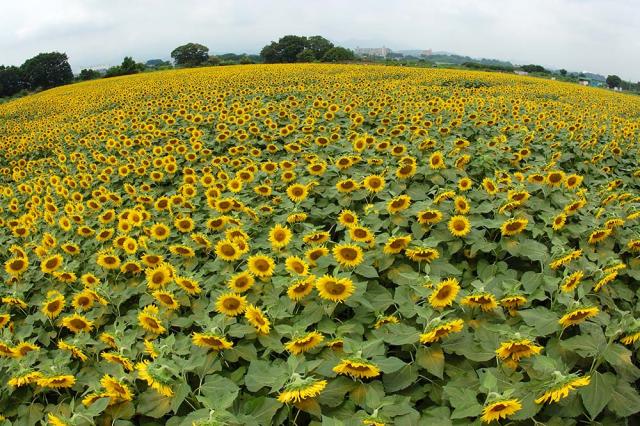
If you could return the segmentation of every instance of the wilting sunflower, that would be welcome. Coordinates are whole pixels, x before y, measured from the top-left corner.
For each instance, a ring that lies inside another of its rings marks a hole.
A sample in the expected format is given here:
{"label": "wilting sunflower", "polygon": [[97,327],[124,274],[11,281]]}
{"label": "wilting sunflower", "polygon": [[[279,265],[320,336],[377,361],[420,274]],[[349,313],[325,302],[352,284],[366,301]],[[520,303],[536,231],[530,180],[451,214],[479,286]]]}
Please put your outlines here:
{"label": "wilting sunflower", "polygon": [[458,280],[454,278],[450,278],[440,282],[429,297],[429,302],[431,306],[437,309],[441,309],[448,306],[451,306],[457,295],[460,289]]}
{"label": "wilting sunflower", "polygon": [[342,302],[351,296],[355,290],[353,283],[349,278],[339,278],[327,275],[324,276],[316,280],[316,287],[321,298],[335,302]]}
{"label": "wilting sunflower", "polygon": [[295,282],[288,287],[287,291],[287,295],[290,299],[294,301],[298,301],[310,294],[314,286],[315,276],[309,276],[304,279]]}
{"label": "wilting sunflower", "polygon": [[230,262],[238,260],[242,256],[242,252],[236,243],[227,239],[224,239],[217,242],[215,246],[215,252],[217,256],[221,259],[225,261]]}
{"label": "wilting sunflower", "polygon": [[170,386],[169,379],[163,374],[162,367],[157,367],[156,364],[149,363],[149,361],[143,361],[135,365],[139,378],[146,381],[149,386],[160,394],[167,397],[173,396],[173,392]]}
{"label": "wilting sunflower", "polygon": [[311,377],[303,378],[296,374],[291,382],[285,386],[284,390],[281,391],[278,396],[278,401],[285,404],[299,403],[317,396],[323,391],[327,384],[327,380],[317,380]]}
{"label": "wilting sunflower", "polygon": [[269,240],[273,249],[281,249],[287,246],[291,242],[292,236],[292,232],[288,227],[277,224],[269,231]]}
{"label": "wilting sunflower", "polygon": [[216,301],[216,311],[232,317],[242,314],[245,310],[247,306],[246,298],[242,296],[231,293],[226,293],[219,296]]}
{"label": "wilting sunflower", "polygon": [[275,268],[275,264],[274,260],[270,257],[265,255],[260,254],[256,254],[256,255],[249,257],[247,262],[249,270],[254,276],[261,278],[268,278],[272,276]]}
{"label": "wilting sunflower", "polygon": [[528,339],[519,339],[517,340],[511,340],[501,343],[498,349],[496,349],[496,354],[499,359],[512,368],[516,368],[521,359],[530,357],[539,354],[544,347],[537,345]]}
{"label": "wilting sunflower", "polygon": [[219,351],[229,349],[233,347],[233,343],[228,341],[223,337],[216,334],[210,333],[194,333],[192,337],[193,344],[197,346],[209,349],[215,351]]}
{"label": "wilting sunflower", "polygon": [[244,316],[251,325],[256,328],[256,331],[260,334],[269,334],[270,330],[271,324],[260,308],[250,304],[246,308]]}
{"label": "wilting sunflower", "polygon": [[519,400],[515,399],[503,399],[494,401],[484,406],[481,419],[484,423],[490,423],[497,420],[505,419],[509,416],[514,414],[522,409],[522,406]]}
{"label": "wilting sunflower", "polygon": [[93,322],[89,320],[85,317],[81,315],[77,314],[73,314],[62,319],[61,323],[64,327],[68,329],[74,333],[78,333],[83,331],[88,332],[93,328]]}
{"label": "wilting sunflower", "polygon": [[598,243],[606,239],[613,232],[612,229],[606,228],[604,229],[600,229],[595,231],[590,234],[588,239],[588,243],[593,245]]}
{"label": "wilting sunflower", "polygon": [[359,265],[363,260],[363,253],[361,248],[355,245],[349,244],[339,244],[333,247],[332,253],[335,259],[341,266],[349,268],[353,268]]}
{"label": "wilting sunflower", "polygon": [[125,401],[131,401],[134,395],[127,385],[110,375],[106,374],[101,378],[100,382],[102,386],[105,390],[106,395],[112,398],[112,404]]}
{"label": "wilting sunflower", "polygon": [[488,312],[494,310],[497,306],[497,302],[494,295],[489,293],[481,293],[477,294],[474,294],[467,296],[462,299],[461,304],[472,307],[479,307],[484,312]]}
{"label": "wilting sunflower", "polygon": [[446,337],[452,333],[457,333],[462,331],[464,327],[464,321],[461,319],[456,319],[448,322],[434,321],[425,332],[420,335],[420,342],[423,344],[435,343]]}
{"label": "wilting sunflower", "polygon": [[640,324],[637,324],[633,327],[623,335],[620,339],[621,343],[625,345],[629,345],[633,344],[639,340],[640,340]]}
{"label": "wilting sunflower", "polygon": [[49,388],[56,389],[67,388],[71,387],[75,384],[76,380],[73,375],[55,375],[57,376],[42,377],[37,380],[38,385],[44,388]]}
{"label": "wilting sunflower", "polygon": [[406,235],[404,236],[390,237],[385,244],[383,248],[383,253],[388,254],[397,254],[401,252],[408,246],[412,239],[412,235]]}
{"label": "wilting sunflower", "polygon": [[587,307],[575,309],[561,317],[558,322],[564,328],[581,323],[582,322],[599,314],[599,308],[594,306],[592,307]]}
{"label": "wilting sunflower", "polygon": [[380,369],[374,364],[360,358],[344,358],[332,369],[335,373],[348,376],[354,379],[364,379],[378,377],[380,374]]}
{"label": "wilting sunflower", "polygon": [[312,349],[321,343],[324,339],[323,335],[316,331],[312,331],[304,336],[290,341],[285,344],[285,348],[294,355],[298,355],[302,353],[306,352]]}
{"label": "wilting sunflower", "polygon": [[155,305],[149,305],[144,307],[142,311],[138,313],[138,321],[141,327],[145,330],[152,333],[157,334],[162,334],[166,332],[166,328],[163,326],[161,321],[158,316],[159,310]]}
{"label": "wilting sunflower", "polygon": [[524,231],[528,224],[528,220],[524,218],[513,218],[515,219],[510,219],[504,222],[501,226],[501,232],[503,236],[511,236],[516,235]]}
{"label": "wilting sunflower", "polygon": [[580,377],[576,374],[572,374],[565,376],[556,371],[553,376],[553,378],[549,380],[545,386],[548,390],[535,400],[535,404],[542,404],[550,402],[557,402],[564,398],[568,397],[570,391],[576,390],[577,388],[589,385],[590,381],[590,376],[584,376]]}
{"label": "wilting sunflower", "polygon": [[448,223],[448,228],[452,235],[456,237],[463,237],[469,233],[471,229],[471,225],[469,220],[464,216],[460,215],[456,215],[451,218]]}

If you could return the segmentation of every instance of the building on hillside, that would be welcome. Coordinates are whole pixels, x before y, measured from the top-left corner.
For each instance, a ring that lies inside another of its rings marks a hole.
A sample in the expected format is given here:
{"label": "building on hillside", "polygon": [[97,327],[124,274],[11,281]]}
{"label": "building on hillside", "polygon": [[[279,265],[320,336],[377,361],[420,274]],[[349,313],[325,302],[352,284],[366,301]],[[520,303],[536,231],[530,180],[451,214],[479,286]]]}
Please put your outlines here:
{"label": "building on hillside", "polygon": [[421,57],[428,57],[432,55],[432,49],[425,49],[427,50],[423,50],[420,54]]}
{"label": "building on hillside", "polygon": [[520,70],[514,70],[513,72],[518,75],[523,76],[525,76],[529,74],[528,72]]}
{"label": "building on hillside", "polygon": [[586,77],[579,77],[578,82],[579,84],[584,86],[599,87],[604,87],[604,82],[601,81],[597,79]]}
{"label": "building on hillside", "polygon": [[378,48],[362,48],[358,47],[354,50],[355,54],[361,56],[376,57],[380,57],[385,58],[392,53],[391,49],[387,48],[383,46],[384,47]]}

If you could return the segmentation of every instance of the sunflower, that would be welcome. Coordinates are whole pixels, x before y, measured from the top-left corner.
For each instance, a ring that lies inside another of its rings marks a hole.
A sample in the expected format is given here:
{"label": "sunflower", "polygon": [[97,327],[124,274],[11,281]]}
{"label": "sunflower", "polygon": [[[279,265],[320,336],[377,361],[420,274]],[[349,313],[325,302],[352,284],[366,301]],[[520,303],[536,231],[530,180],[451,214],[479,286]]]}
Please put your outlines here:
{"label": "sunflower", "polygon": [[305,200],[308,196],[309,192],[307,186],[300,184],[293,184],[288,187],[286,191],[288,197],[291,201],[295,203],[299,203]]}
{"label": "sunflower", "polygon": [[374,378],[380,376],[380,369],[374,364],[359,358],[344,358],[332,369],[335,373],[348,376],[354,379],[361,379]]}
{"label": "sunflower", "polygon": [[242,314],[245,310],[247,306],[246,298],[232,293],[226,293],[219,296],[216,300],[216,311],[223,314],[230,316],[236,316]]}
{"label": "sunflower", "polygon": [[497,306],[497,302],[494,295],[489,293],[481,293],[477,294],[474,294],[464,297],[461,302],[464,305],[472,307],[480,307],[483,312],[488,312],[494,310]]}
{"label": "sunflower", "polygon": [[180,306],[179,302],[178,302],[173,293],[167,291],[159,290],[155,290],[152,295],[160,304],[166,308],[172,310],[177,310]]}
{"label": "sunflower", "polygon": [[142,361],[144,362],[137,363],[135,367],[138,372],[139,378],[146,381],[149,386],[161,395],[167,397],[173,397],[173,392],[169,384],[169,380],[165,378],[160,369],[154,364],[149,363],[149,361]]}
{"label": "sunflower", "polygon": [[299,403],[317,396],[323,391],[327,384],[327,380],[318,380],[311,378],[302,378],[296,374],[294,380],[281,391],[278,396],[278,401],[284,404]]}
{"label": "sunflower", "polygon": [[575,289],[580,283],[584,276],[584,271],[576,271],[565,278],[562,283],[561,286],[562,291],[569,292]]}
{"label": "sunflower", "polygon": [[563,213],[561,213],[554,217],[552,224],[552,229],[556,231],[561,229],[565,226],[567,218],[567,216]]}
{"label": "sunflower", "polygon": [[314,286],[315,276],[309,276],[304,279],[295,282],[288,287],[287,291],[287,295],[290,299],[294,301],[298,301],[310,294]]}
{"label": "sunflower", "polygon": [[504,222],[501,226],[501,232],[503,236],[513,236],[518,234],[522,232],[527,226],[528,220],[524,218],[513,218],[515,219],[510,219]]}
{"label": "sunflower", "polygon": [[375,237],[373,233],[370,229],[360,226],[354,226],[349,229],[349,236],[354,242],[372,243]]}
{"label": "sunflower", "polygon": [[401,252],[408,246],[411,241],[412,237],[411,235],[406,235],[404,236],[392,237],[388,239],[383,248],[383,253],[388,254],[397,254]]}
{"label": "sunflower", "polygon": [[50,291],[47,295],[47,300],[43,304],[41,310],[48,318],[53,319],[57,317],[61,313],[64,308],[65,304],[65,300],[64,296],[60,293],[56,291]]}
{"label": "sunflower", "polygon": [[317,247],[307,250],[305,253],[305,257],[311,266],[315,266],[317,265],[316,261],[320,258],[329,254],[329,249],[325,247]]}
{"label": "sunflower", "polygon": [[153,268],[146,270],[145,274],[148,287],[153,290],[163,288],[173,280],[173,271],[169,264],[161,263]]}
{"label": "sunflower", "polygon": [[467,199],[463,196],[457,196],[454,200],[454,207],[457,213],[460,214],[465,214],[469,213],[471,207]]}
{"label": "sunflower", "polygon": [[106,374],[101,378],[100,382],[102,386],[105,390],[106,395],[112,398],[112,404],[121,402],[126,401],[131,401],[133,398],[133,394],[127,385],[113,377],[107,374]]}
{"label": "sunflower", "polygon": [[570,391],[575,390],[580,387],[588,386],[590,382],[590,376],[584,376],[580,377],[574,374],[564,377],[558,374],[554,374],[553,380],[550,384],[550,389],[546,391],[539,397],[535,401],[536,404],[543,404],[549,402],[558,402],[562,399],[568,397]]}
{"label": "sunflower", "polygon": [[152,333],[157,334],[162,334],[166,332],[166,330],[163,326],[161,321],[158,317],[158,308],[154,305],[147,305],[142,311],[138,313],[138,321],[141,327],[145,330]]}
{"label": "sunflower", "polygon": [[18,358],[24,357],[26,355],[30,352],[40,350],[40,346],[27,342],[20,342],[19,344],[15,346],[12,350],[15,357]]}
{"label": "sunflower", "polygon": [[48,258],[42,259],[40,267],[42,272],[46,274],[51,274],[61,267],[63,261],[63,257],[58,254],[47,257]]}
{"label": "sunflower", "polygon": [[314,331],[309,333],[302,337],[292,340],[285,344],[285,348],[294,355],[298,355],[302,353],[307,352],[312,349],[318,345],[324,340],[324,336],[316,331]]}
{"label": "sunflower", "polygon": [[413,261],[418,262],[431,262],[439,258],[440,254],[438,250],[433,248],[411,248],[405,250],[405,255]]}
{"label": "sunflower", "polygon": [[333,247],[332,253],[336,261],[343,267],[349,268],[353,268],[357,266],[362,262],[364,258],[363,253],[361,248],[355,245],[349,244],[339,244]]}
{"label": "sunflower", "polygon": [[286,269],[290,274],[295,275],[304,276],[308,274],[309,267],[307,263],[302,259],[296,256],[289,256],[285,261]]}
{"label": "sunflower", "polygon": [[359,185],[355,180],[351,179],[345,179],[336,183],[336,189],[341,193],[350,193],[355,191],[359,189]]}
{"label": "sunflower", "polygon": [[218,351],[229,349],[233,347],[233,343],[228,341],[223,337],[216,334],[206,333],[194,333],[192,337],[193,344],[197,346],[209,349],[209,350]]}
{"label": "sunflower", "polygon": [[494,421],[507,418],[507,417],[516,413],[522,409],[522,404],[516,399],[503,399],[489,403],[483,407],[481,420],[486,423],[490,423]]}
{"label": "sunflower", "polygon": [[429,297],[429,302],[433,308],[440,309],[452,305],[460,289],[458,280],[454,278],[450,278],[440,282]]}
{"label": "sunflower", "polygon": [[130,359],[118,353],[114,352],[103,352],[99,355],[105,360],[111,363],[121,365],[125,371],[133,371],[134,366]]}
{"label": "sunflower", "polygon": [[330,236],[329,232],[323,231],[319,231],[321,232],[316,232],[308,234],[303,237],[303,241],[308,244],[318,245],[323,244],[329,240]]}
{"label": "sunflower", "polygon": [[111,251],[107,250],[108,251],[102,251],[98,253],[96,261],[97,265],[102,267],[103,269],[110,270],[114,270],[119,268],[121,264],[121,261],[119,257]]}
{"label": "sunflower", "polygon": [[383,176],[377,175],[370,175],[364,178],[363,184],[364,188],[368,191],[372,193],[377,193],[381,191],[385,188],[385,180]]}
{"label": "sunflower", "polygon": [[443,216],[442,212],[436,209],[428,209],[430,210],[425,210],[418,213],[417,216],[418,222],[423,225],[432,225],[437,223],[441,221]]}
{"label": "sunflower", "polygon": [[28,269],[29,263],[27,258],[19,257],[15,257],[8,259],[5,263],[5,270],[10,276],[14,277],[18,277]]}
{"label": "sunflower", "polygon": [[597,282],[596,283],[593,288],[594,292],[596,292],[600,291],[602,287],[611,282],[617,278],[618,273],[615,269],[614,271],[608,273],[607,274],[605,270],[606,275]]}
{"label": "sunflower", "polygon": [[59,341],[58,343],[58,347],[60,350],[64,350],[70,352],[72,357],[78,359],[83,362],[87,360],[88,358],[77,346],[69,344],[63,341]]}
{"label": "sunflower", "polygon": [[394,198],[387,202],[387,209],[390,214],[395,214],[405,210],[410,207],[411,201],[411,197],[407,195],[401,195]]}
{"label": "sunflower", "polygon": [[539,354],[543,348],[541,346],[534,344],[530,339],[520,339],[516,340],[513,340],[502,342],[496,351],[496,356],[507,365],[515,369],[521,359],[530,357]]}
{"label": "sunflower", "polygon": [[460,332],[463,330],[464,322],[461,318],[443,323],[437,321],[432,325],[423,333],[420,336],[420,342],[423,344],[435,343],[446,337],[450,334]]}
{"label": "sunflower", "polygon": [[349,278],[338,278],[326,275],[317,280],[315,285],[321,298],[335,302],[342,302],[351,296],[355,290],[353,283]]}
{"label": "sunflower", "polygon": [[285,247],[291,242],[292,236],[292,232],[288,227],[277,224],[269,231],[269,240],[271,244],[272,248],[277,250]]}
{"label": "sunflower", "polygon": [[250,257],[247,262],[249,270],[253,275],[262,278],[268,278],[272,276],[274,272],[275,266],[275,261],[270,257],[262,254],[258,254]]}
{"label": "sunflower", "polygon": [[443,154],[439,151],[435,151],[437,152],[432,153],[429,158],[429,167],[434,170],[441,169],[445,168],[445,164]]}
{"label": "sunflower", "polygon": [[338,217],[338,222],[347,229],[352,228],[358,225],[359,219],[357,215],[353,211],[349,210],[342,210]]}
{"label": "sunflower", "polygon": [[45,388],[59,389],[72,387],[76,381],[75,377],[72,375],[58,375],[56,376],[42,377],[37,380],[37,384],[42,387]]}
{"label": "sunflower", "polygon": [[613,232],[612,229],[606,228],[604,229],[600,229],[593,232],[589,235],[588,242],[589,244],[594,245],[606,239]]}
{"label": "sunflower", "polygon": [[548,186],[556,187],[562,184],[565,178],[565,176],[564,172],[560,171],[552,171],[547,174],[546,178],[546,182]]}
{"label": "sunflower", "polygon": [[12,387],[17,388],[28,385],[36,383],[44,377],[43,373],[36,371],[30,371],[32,372],[27,372],[17,376],[13,376],[8,380],[7,384]]}
{"label": "sunflower", "polygon": [[594,307],[588,307],[575,309],[561,317],[558,322],[564,328],[581,323],[582,322],[599,314],[599,307],[592,306]]}
{"label": "sunflower", "polygon": [[257,332],[264,335],[269,334],[270,330],[271,324],[260,308],[250,304],[247,307],[244,315],[248,322],[254,327],[255,327]]}
{"label": "sunflower", "polygon": [[62,319],[61,323],[64,327],[68,329],[74,333],[78,333],[83,331],[88,332],[93,328],[93,322],[89,320],[85,317],[81,315],[77,314],[73,314]]}
{"label": "sunflower", "polygon": [[384,316],[377,319],[374,325],[374,329],[378,329],[385,325],[390,324],[397,324],[401,321],[394,315],[387,315],[389,316]]}
{"label": "sunflower", "polygon": [[184,233],[188,233],[193,231],[195,227],[195,224],[192,218],[188,217],[178,217],[174,222],[174,227],[180,232]]}
{"label": "sunflower", "polygon": [[242,252],[236,243],[227,239],[224,239],[217,242],[215,246],[215,252],[218,258],[228,262],[232,262],[238,260],[242,256]]}
{"label": "sunflower", "polygon": [[448,228],[452,235],[456,237],[464,237],[469,233],[471,229],[471,225],[469,220],[464,216],[460,215],[456,215],[451,218],[448,223]]}
{"label": "sunflower", "polygon": [[155,240],[159,241],[163,241],[170,237],[171,232],[170,227],[162,223],[155,223],[150,229],[150,236]]}
{"label": "sunflower", "polygon": [[515,316],[517,309],[525,305],[527,301],[526,297],[519,295],[507,295],[500,300],[500,305],[507,308],[511,316]]}
{"label": "sunflower", "polygon": [[498,192],[498,188],[493,180],[489,178],[484,178],[482,182],[482,185],[486,192],[490,195],[494,195]]}

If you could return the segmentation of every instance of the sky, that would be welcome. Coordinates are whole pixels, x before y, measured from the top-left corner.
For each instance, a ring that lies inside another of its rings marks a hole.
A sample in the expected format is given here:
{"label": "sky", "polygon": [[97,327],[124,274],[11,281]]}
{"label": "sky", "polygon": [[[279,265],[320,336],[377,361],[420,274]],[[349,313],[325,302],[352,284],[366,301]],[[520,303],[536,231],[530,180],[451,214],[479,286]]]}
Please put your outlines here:
{"label": "sky", "polygon": [[74,70],[119,64],[124,56],[132,56],[140,63],[153,58],[169,58],[172,49],[188,42],[197,42],[208,46],[212,54],[229,53],[258,53],[264,45],[286,34],[322,35],[336,44],[352,48],[385,46],[394,50],[413,49],[429,49],[471,56],[509,60],[517,64],[539,64],[550,68],[618,75],[627,80],[640,81],[640,0],[294,0],[0,0],[0,65],[18,65],[40,52],[65,51]]}

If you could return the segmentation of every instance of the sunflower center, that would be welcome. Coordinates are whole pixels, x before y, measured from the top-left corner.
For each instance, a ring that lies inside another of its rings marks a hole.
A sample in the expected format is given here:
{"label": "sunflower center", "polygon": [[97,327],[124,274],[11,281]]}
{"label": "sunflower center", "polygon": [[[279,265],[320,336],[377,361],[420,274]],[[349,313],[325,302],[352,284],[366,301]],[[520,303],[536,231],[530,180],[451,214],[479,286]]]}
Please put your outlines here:
{"label": "sunflower center", "polygon": [[341,283],[334,281],[331,281],[327,282],[325,287],[327,291],[328,292],[333,295],[340,295],[344,293],[346,289],[346,287]]}

